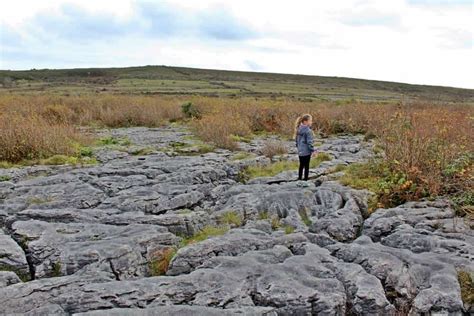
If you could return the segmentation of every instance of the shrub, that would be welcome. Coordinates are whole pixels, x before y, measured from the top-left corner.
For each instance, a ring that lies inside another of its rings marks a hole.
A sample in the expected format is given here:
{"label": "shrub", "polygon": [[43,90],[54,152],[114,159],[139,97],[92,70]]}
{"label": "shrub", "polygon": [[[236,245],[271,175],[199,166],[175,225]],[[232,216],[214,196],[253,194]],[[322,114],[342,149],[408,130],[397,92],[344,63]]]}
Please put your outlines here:
{"label": "shrub", "polygon": [[183,113],[186,118],[199,118],[201,117],[201,113],[199,112],[198,108],[194,106],[192,102],[187,102],[181,105],[181,109]]}
{"label": "shrub", "polygon": [[375,199],[369,200],[369,213],[373,211],[377,208],[386,207],[393,207],[411,200],[416,200],[428,196],[428,192],[424,188],[417,185],[404,174],[400,172],[394,172],[385,161],[371,161],[367,163],[352,164],[347,167],[344,175],[339,179],[341,183],[358,189],[367,189],[375,194]]}

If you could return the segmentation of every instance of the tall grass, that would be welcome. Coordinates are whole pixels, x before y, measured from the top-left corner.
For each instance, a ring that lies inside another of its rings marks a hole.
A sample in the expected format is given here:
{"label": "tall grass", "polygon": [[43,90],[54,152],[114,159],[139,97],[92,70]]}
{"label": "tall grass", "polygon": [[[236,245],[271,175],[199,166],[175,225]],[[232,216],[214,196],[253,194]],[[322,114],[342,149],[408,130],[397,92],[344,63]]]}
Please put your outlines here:
{"label": "tall grass", "polygon": [[24,117],[18,114],[12,113],[7,114],[0,114],[0,161],[6,161],[15,163],[27,159],[40,159],[59,154],[64,155],[74,155],[77,151],[77,143],[85,142],[86,138],[83,135],[79,134],[73,126],[61,123],[52,123],[38,115],[32,115]]}

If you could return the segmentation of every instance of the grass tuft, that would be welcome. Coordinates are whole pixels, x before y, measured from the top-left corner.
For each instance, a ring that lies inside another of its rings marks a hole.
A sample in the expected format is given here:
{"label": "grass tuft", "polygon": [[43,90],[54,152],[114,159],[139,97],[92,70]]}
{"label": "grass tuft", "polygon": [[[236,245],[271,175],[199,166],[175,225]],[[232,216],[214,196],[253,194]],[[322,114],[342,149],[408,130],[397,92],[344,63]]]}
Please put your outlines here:
{"label": "grass tuft", "polygon": [[458,279],[461,289],[461,295],[463,303],[467,305],[473,305],[474,303],[474,282],[473,277],[471,272],[461,270],[459,271],[458,272]]}
{"label": "grass tuft", "polygon": [[290,234],[294,232],[295,230],[295,228],[293,226],[289,225],[285,225],[284,228],[285,234]]}
{"label": "grass tuft", "polygon": [[219,221],[220,222],[223,224],[227,224],[235,227],[239,227],[242,226],[243,221],[241,215],[235,211],[228,211],[220,216]]}
{"label": "grass tuft", "polygon": [[177,249],[173,247],[168,247],[170,248],[161,249],[153,253],[150,257],[152,257],[148,261],[149,270],[151,275],[156,276],[165,275],[168,270],[171,261],[177,253]]}
{"label": "grass tuft", "polygon": [[182,246],[184,246],[202,241],[214,236],[217,236],[222,235],[227,232],[229,229],[228,225],[224,226],[214,226],[208,225],[191,237],[183,238],[182,242]]}

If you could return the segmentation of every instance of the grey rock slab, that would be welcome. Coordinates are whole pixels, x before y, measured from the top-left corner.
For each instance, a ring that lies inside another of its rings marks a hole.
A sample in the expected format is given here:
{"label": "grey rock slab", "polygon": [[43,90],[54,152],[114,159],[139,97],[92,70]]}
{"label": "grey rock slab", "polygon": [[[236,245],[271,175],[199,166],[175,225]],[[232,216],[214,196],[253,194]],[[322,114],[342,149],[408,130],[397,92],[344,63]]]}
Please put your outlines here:
{"label": "grey rock slab", "polygon": [[413,202],[406,203],[394,208],[376,210],[364,223],[363,234],[370,236],[373,240],[378,240],[382,237],[388,235],[398,226],[403,224],[407,224],[413,227],[422,228],[432,231],[443,228],[444,225],[449,224],[444,230],[455,232],[466,232],[472,234],[471,228],[465,226],[462,220],[456,222],[454,212],[448,201],[438,200],[437,201]]}
{"label": "grey rock slab", "polygon": [[273,307],[277,314],[316,314],[341,315],[345,313],[348,300],[343,283],[338,280],[335,272],[325,265],[325,261],[334,261],[326,250],[314,245],[308,244],[301,255],[294,255],[282,245],[263,251],[252,251],[236,257],[222,256],[217,258],[213,268],[200,268],[186,275],[154,277],[135,280],[101,282],[100,278],[93,283],[84,276],[80,279],[75,275],[58,278],[32,281],[27,284],[15,284],[8,287],[8,292],[0,288],[0,302],[7,313],[14,311],[19,313],[28,312],[38,307],[39,302],[47,302],[59,305],[70,313],[75,313],[120,307],[125,308],[153,308],[165,305],[183,305],[215,307],[227,309],[262,306]]}
{"label": "grey rock slab", "polygon": [[367,215],[366,192],[354,190],[343,186],[335,182],[325,182],[320,186],[311,185],[303,188],[296,183],[286,183],[270,185],[256,184],[230,186],[214,192],[216,203],[214,209],[215,215],[229,211],[238,212],[245,219],[256,219],[266,213],[269,218],[277,217],[281,219],[283,223],[302,231],[307,229],[304,223],[308,218],[311,222],[310,231],[316,233],[326,232],[332,237],[341,241],[350,241],[357,237],[363,224],[363,219]]}
{"label": "grey rock slab", "polygon": [[[201,242],[189,245],[178,250],[176,255],[171,262],[167,275],[177,275],[191,272],[201,265],[210,258],[217,256],[236,256],[252,250],[262,250],[270,248],[276,244],[285,242],[285,237],[275,239],[259,230],[252,230],[248,229],[242,230],[238,229],[234,229],[223,235],[207,239]],[[300,242],[307,241],[306,237],[300,235]]]}
{"label": "grey rock slab", "polygon": [[10,271],[0,271],[0,288],[3,287],[4,287],[21,282],[20,278],[14,272]]}
{"label": "grey rock slab", "polygon": [[383,244],[395,248],[408,249],[416,253],[423,253],[427,252],[443,255],[451,260],[454,265],[459,268],[472,270],[472,262],[474,262],[474,235],[467,218],[460,218],[456,216],[448,201],[439,200],[435,201],[410,202],[391,209],[380,209],[364,222],[363,234],[369,236],[375,241],[379,241]]}
{"label": "grey rock slab", "polygon": [[412,314],[419,314],[440,311],[455,313],[462,313],[464,310],[457,278],[457,272],[454,266],[445,258],[441,255],[429,253],[414,253],[405,249],[399,249],[385,246],[379,243],[373,243],[368,236],[361,236],[351,244],[335,244],[327,246],[334,256],[344,261],[361,265],[368,273],[377,277],[383,283],[388,299],[400,310],[410,306]]}
{"label": "grey rock slab", "polygon": [[74,316],[129,316],[127,315],[136,316],[142,315],[147,316],[173,316],[177,315],[184,316],[222,316],[220,315],[229,316],[237,315],[254,316],[277,316],[277,314],[272,307],[246,307],[226,309],[200,306],[176,305],[167,305],[165,306],[157,306],[143,309],[125,308],[117,308],[104,310],[92,311],[74,314]]}
{"label": "grey rock slab", "polygon": [[29,268],[24,250],[20,246],[19,244],[8,235],[4,233],[4,231],[0,229],[0,270],[12,271],[18,274],[25,275],[29,275]]}
{"label": "grey rock slab", "polygon": [[118,279],[122,279],[142,277],[149,274],[147,254],[160,246],[171,246],[179,243],[179,238],[169,232],[166,228],[158,226],[134,224],[126,226],[118,226],[98,224],[66,223],[50,223],[34,220],[18,221],[12,224],[12,231],[15,237],[26,241],[27,251],[35,272],[35,277],[39,278],[71,274],[90,264],[97,263],[107,263]]}

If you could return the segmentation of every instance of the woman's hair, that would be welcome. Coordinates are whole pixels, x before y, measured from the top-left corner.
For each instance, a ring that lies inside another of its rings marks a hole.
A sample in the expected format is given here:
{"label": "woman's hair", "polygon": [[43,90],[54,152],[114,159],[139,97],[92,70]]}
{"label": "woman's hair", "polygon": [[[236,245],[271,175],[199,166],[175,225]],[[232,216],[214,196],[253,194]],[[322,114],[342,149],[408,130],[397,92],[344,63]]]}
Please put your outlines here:
{"label": "woman's hair", "polygon": [[294,129],[294,134],[293,136],[296,140],[296,138],[298,131],[299,126],[304,122],[309,121],[307,120],[312,120],[312,116],[309,114],[303,114],[296,119]]}

